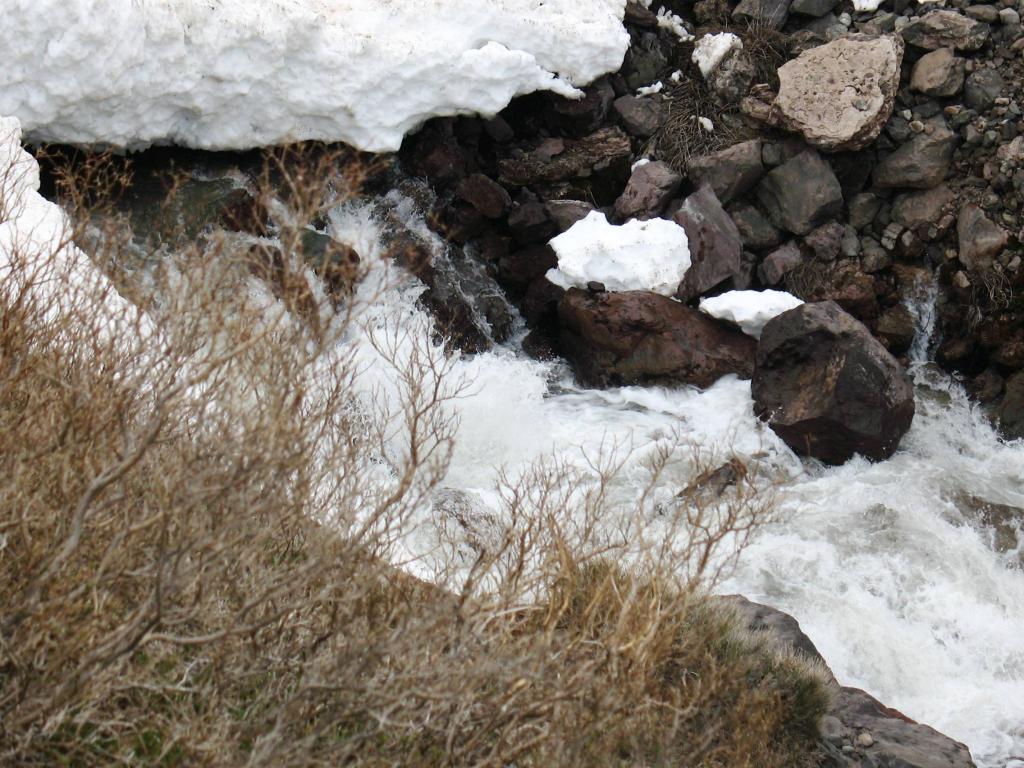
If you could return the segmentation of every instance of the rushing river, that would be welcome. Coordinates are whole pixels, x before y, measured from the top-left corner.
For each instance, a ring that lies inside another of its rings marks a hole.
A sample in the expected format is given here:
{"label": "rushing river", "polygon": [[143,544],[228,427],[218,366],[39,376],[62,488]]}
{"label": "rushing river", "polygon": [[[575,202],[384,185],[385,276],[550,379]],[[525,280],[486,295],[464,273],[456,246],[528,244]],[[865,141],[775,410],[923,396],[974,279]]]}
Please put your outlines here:
{"label": "rushing river", "polygon": [[[917,415],[894,458],[874,465],[858,458],[837,469],[799,460],[753,417],[749,383],[728,376],[707,390],[630,387],[594,391],[575,386],[562,363],[538,363],[522,354],[514,343],[456,362],[454,373],[469,384],[456,406],[460,425],[445,488],[463,492],[484,508],[498,506],[494,488],[499,469],[514,470],[549,454],[583,465],[583,452],[602,444],[630,445],[638,451],[670,435],[707,453],[732,453],[755,460],[783,479],[779,501],[782,520],[761,530],[718,591],[740,593],[793,614],[816,644],[842,684],[860,686],[886,703],[968,745],[980,766],[1024,765],[1011,757],[1024,754],[1024,522],[1024,443],[1002,443],[957,382],[925,362],[934,316],[935,286],[924,285],[910,307],[920,326],[912,372],[917,388]],[[414,288],[391,288],[374,308],[376,319],[424,326],[429,320],[412,306]],[[336,213],[333,233],[369,253],[374,247],[375,228],[365,211]],[[685,466],[665,482],[686,485]]]}

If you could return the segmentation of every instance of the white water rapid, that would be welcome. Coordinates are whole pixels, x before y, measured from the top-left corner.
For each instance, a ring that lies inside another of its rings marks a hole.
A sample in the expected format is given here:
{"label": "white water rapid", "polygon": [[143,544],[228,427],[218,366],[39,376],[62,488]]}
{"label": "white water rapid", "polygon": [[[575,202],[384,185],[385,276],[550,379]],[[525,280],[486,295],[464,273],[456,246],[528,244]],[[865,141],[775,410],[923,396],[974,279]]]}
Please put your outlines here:
{"label": "white water rapid", "polygon": [[[934,322],[935,290],[926,285],[910,307],[919,324],[913,368],[919,403],[912,428],[894,458],[874,465],[858,458],[837,469],[800,461],[752,415],[749,383],[728,376],[707,390],[627,387],[596,391],[575,386],[563,365],[535,362],[510,346],[457,361],[454,372],[471,384],[456,406],[460,421],[455,452],[445,485],[485,509],[498,506],[494,487],[500,467],[513,470],[550,453],[583,467],[583,452],[611,442],[643,449],[673,432],[700,449],[756,458],[785,479],[780,500],[784,520],[761,531],[720,589],[773,605],[797,617],[843,684],[861,687],[886,703],[968,745],[980,766],[1024,766],[1010,756],[1024,754],[1024,541],[1024,443],[1002,443],[956,381],[924,362]],[[366,250],[375,235],[367,214],[349,211],[334,216],[334,234]],[[412,305],[412,293],[391,289],[374,311],[403,324],[428,322]],[[665,479],[672,493],[686,484],[685,467]],[[998,521],[990,512],[1016,508]],[[630,488],[617,489],[623,500],[628,500]]]}

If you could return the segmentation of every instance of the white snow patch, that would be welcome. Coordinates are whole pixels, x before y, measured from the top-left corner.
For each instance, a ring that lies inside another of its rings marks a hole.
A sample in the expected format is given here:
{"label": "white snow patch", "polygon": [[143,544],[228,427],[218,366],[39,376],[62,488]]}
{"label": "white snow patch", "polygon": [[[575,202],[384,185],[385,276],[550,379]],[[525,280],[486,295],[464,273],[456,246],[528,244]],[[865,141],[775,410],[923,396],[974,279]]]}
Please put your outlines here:
{"label": "white snow patch", "polygon": [[641,167],[651,162],[650,158],[641,158],[632,164],[631,168],[631,172],[636,170]]}
{"label": "white snow patch", "polygon": [[754,291],[749,290],[727,292],[714,297],[702,299],[699,304],[700,310],[713,317],[731,322],[739,326],[744,333],[759,338],[767,322],[780,314],[803,304],[802,300],[786,292],[773,290]]}
{"label": "white snow patch", "polygon": [[649,86],[644,86],[637,89],[637,96],[644,96],[656,94],[662,91],[664,87],[663,82],[659,81]]}
{"label": "white snow patch", "polygon": [[584,288],[591,281],[600,282],[610,291],[646,290],[669,296],[673,295],[691,263],[688,239],[683,228],[671,221],[660,219],[644,221],[632,220],[621,226],[610,225],[602,212],[593,211],[562,234],[551,240],[550,244],[558,257],[558,267],[547,272],[546,276],[549,281],[565,289],[572,287]]}
{"label": "white snow patch", "polygon": [[879,8],[883,0],[853,0],[854,9],[858,12],[874,12]]}
{"label": "white snow patch", "polygon": [[62,209],[39,194],[40,176],[38,164],[21,146],[22,130],[17,118],[0,117],[0,298],[39,310],[47,321],[68,320],[71,325],[77,322],[94,322],[93,331],[98,342],[119,341],[137,335],[145,339],[152,335],[153,329],[147,317],[131,302],[121,296],[110,281],[72,241],[71,227]]}
{"label": "white snow patch", "polygon": [[670,80],[674,83],[680,82],[683,76],[682,70],[675,70],[670,76]]}
{"label": "white snow patch", "polygon": [[684,42],[688,42],[694,39],[694,36],[685,26],[682,18],[665,8],[660,8],[657,14],[659,27],[667,29],[679,37]]}
{"label": "white snow patch", "polygon": [[173,143],[207,149],[240,149],[306,139],[343,141],[369,151],[397,150],[404,135],[432,116],[471,113],[494,115],[516,96],[542,89],[578,98],[578,87],[619,68],[630,40],[622,25],[626,0],[486,0],[65,0],[6,0],[0,34],[5,66],[0,67],[0,113],[18,116],[30,140],[137,148],[154,143]]}
{"label": "white snow patch", "polygon": [[702,129],[709,133],[714,132],[715,127],[713,122],[708,118],[703,116],[699,116],[696,118],[698,123]]}
{"label": "white snow patch", "polygon": [[691,59],[698,66],[702,75],[706,78],[733,50],[743,50],[742,42],[737,35],[727,32],[705,35],[696,43]]}

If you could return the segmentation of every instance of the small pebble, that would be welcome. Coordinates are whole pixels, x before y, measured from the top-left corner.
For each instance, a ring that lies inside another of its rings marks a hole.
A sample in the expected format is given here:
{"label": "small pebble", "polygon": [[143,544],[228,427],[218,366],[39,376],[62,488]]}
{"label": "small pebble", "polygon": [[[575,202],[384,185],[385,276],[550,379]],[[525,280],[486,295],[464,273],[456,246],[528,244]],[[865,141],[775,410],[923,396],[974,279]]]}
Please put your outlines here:
{"label": "small pebble", "polygon": [[998,15],[1000,23],[1007,25],[1020,24],[1020,16],[1018,12],[1011,8],[1004,8],[999,11]]}
{"label": "small pebble", "polygon": [[847,27],[851,26],[852,22],[852,17],[848,12],[844,12],[839,15],[838,20],[840,24]]}
{"label": "small pebble", "polygon": [[869,748],[874,744],[874,740],[871,734],[866,731],[858,735],[856,742],[858,747],[863,748]]}

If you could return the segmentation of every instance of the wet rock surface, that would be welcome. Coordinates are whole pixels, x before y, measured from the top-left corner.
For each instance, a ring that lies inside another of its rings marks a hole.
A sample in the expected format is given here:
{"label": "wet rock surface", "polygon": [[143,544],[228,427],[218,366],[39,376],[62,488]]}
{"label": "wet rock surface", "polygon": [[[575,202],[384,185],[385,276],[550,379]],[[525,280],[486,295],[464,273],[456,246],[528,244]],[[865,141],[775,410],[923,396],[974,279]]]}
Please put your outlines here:
{"label": "wet rock surface", "polygon": [[749,377],[753,368],[754,341],[745,334],[669,298],[647,292],[597,293],[570,288],[558,305],[562,348],[581,380],[592,385],[638,384],[643,383],[710,385],[727,373]]}
{"label": "wet rock surface", "polygon": [[782,650],[792,652],[821,666],[830,680],[833,691],[833,701],[829,712],[820,722],[821,746],[821,768],[973,768],[974,764],[966,746],[943,735],[929,726],[917,723],[897,710],[887,706],[860,689],[840,685],[828,668],[825,660],[794,618],[783,612],[736,595],[716,598],[735,612],[739,620],[749,631],[763,636]]}
{"label": "wet rock surface", "polygon": [[830,464],[842,464],[856,453],[878,461],[892,456],[910,425],[915,411],[913,388],[904,370],[866,328],[832,301],[802,305],[775,318],[766,325],[758,345],[756,366],[752,382],[753,409],[797,454],[813,457]]}

